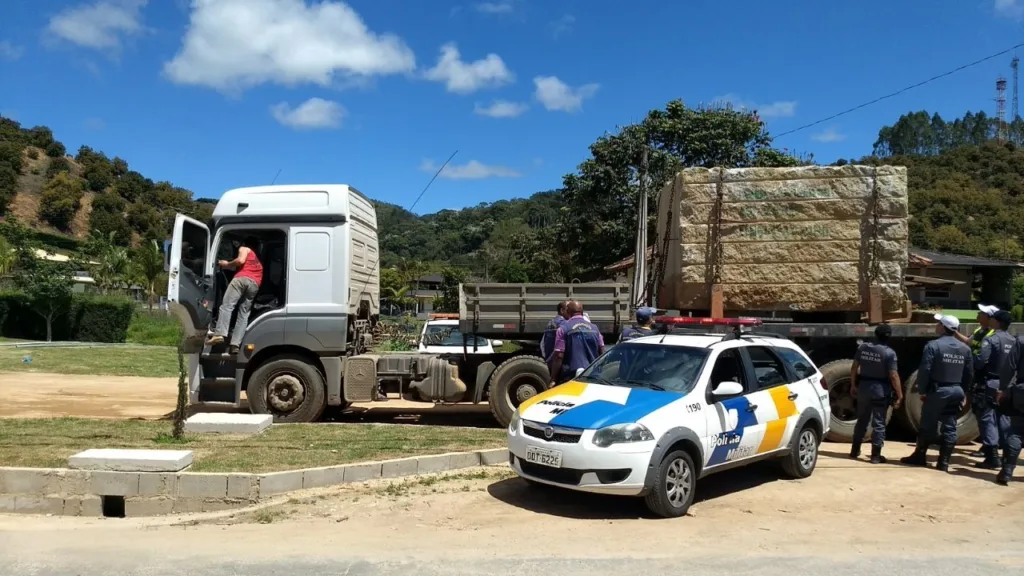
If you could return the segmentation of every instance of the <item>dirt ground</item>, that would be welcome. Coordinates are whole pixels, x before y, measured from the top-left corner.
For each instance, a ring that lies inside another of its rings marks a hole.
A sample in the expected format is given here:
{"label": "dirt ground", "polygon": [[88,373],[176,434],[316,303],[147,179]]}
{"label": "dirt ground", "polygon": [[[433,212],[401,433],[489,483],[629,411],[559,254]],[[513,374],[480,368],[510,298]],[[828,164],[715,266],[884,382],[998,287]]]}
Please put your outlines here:
{"label": "dirt ground", "polygon": [[[36,373],[8,373],[0,373],[0,397],[6,399],[0,405],[0,418],[38,418],[63,416],[99,418],[130,418],[157,419],[167,417],[173,413],[176,400],[177,379],[112,376],[90,376]],[[401,423],[429,423],[457,419],[473,426],[496,426],[486,405],[452,407],[391,399],[386,402],[353,405],[345,414],[327,413],[328,418],[342,418],[346,421],[391,421]],[[244,400],[239,411],[249,412]],[[204,407],[202,411],[214,411]],[[216,410],[232,411],[227,408]]]}
{"label": "dirt ground", "polygon": [[[709,477],[698,486],[697,501],[688,517],[670,520],[650,518],[639,500],[532,489],[505,467],[482,468],[438,477],[376,482],[297,493],[263,509],[230,515],[115,520],[0,516],[0,540],[21,559],[55,554],[96,557],[147,550],[186,551],[193,562],[206,555],[228,558],[238,555],[253,563],[287,555],[313,560],[352,554],[370,562],[398,558],[569,557],[584,558],[745,555],[841,557],[860,556],[971,556],[983,549],[987,557],[1024,567],[1024,481],[1007,488],[994,485],[991,473],[966,468],[967,458],[957,455],[951,474],[894,465],[876,466],[843,458],[843,446],[825,444],[815,475],[803,481],[782,480],[774,466],[766,464]],[[885,449],[891,459],[910,453],[908,445],[894,444]]]}

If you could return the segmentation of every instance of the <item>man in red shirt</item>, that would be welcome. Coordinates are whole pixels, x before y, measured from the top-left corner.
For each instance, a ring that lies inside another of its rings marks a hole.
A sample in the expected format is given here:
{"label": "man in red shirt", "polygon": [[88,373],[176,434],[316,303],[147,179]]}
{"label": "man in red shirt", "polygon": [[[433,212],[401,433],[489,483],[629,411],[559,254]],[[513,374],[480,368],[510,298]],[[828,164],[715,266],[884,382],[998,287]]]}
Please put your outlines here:
{"label": "man in red shirt", "polygon": [[217,265],[222,269],[232,268],[237,270],[226,291],[220,308],[214,333],[207,341],[207,345],[213,346],[222,343],[226,338],[232,314],[237,305],[238,313],[234,328],[231,334],[229,353],[236,354],[247,326],[250,311],[262,280],[263,267],[255,252],[259,242],[256,237],[247,237],[239,247],[237,257],[231,261],[220,260]]}

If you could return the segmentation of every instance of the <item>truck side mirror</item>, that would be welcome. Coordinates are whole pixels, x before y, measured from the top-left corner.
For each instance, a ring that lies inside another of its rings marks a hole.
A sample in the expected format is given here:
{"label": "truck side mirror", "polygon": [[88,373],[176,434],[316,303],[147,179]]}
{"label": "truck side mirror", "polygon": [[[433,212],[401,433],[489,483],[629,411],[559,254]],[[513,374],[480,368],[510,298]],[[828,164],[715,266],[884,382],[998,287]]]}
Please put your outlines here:
{"label": "truck side mirror", "polygon": [[163,242],[164,271],[169,273],[170,269],[170,258],[171,246],[172,240],[168,239]]}

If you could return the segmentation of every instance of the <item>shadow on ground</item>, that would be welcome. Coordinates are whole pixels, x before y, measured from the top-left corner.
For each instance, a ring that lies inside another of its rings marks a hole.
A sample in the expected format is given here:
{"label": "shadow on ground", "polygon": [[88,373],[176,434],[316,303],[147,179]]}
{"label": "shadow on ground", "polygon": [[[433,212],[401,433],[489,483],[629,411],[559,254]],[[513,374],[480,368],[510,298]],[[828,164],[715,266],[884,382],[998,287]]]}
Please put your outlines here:
{"label": "shadow on ground", "polygon": [[[512,478],[493,483],[486,489],[490,495],[503,503],[536,513],[574,519],[600,519],[604,520],[648,518],[652,517],[641,498],[598,495],[574,491],[543,485],[533,485],[520,478]],[[718,473],[698,483],[694,504],[710,501],[782,479],[777,463],[765,462],[739,469]]]}

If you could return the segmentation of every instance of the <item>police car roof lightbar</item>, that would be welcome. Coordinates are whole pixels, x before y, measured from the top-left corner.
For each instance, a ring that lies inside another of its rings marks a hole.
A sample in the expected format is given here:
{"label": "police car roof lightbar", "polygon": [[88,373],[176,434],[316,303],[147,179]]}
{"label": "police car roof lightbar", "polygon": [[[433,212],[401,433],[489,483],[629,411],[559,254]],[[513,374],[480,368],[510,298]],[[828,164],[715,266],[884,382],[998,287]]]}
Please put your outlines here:
{"label": "police car roof lightbar", "polygon": [[737,327],[760,326],[764,323],[760,319],[752,318],[721,318],[662,316],[654,318],[654,322],[658,324],[671,325],[692,325],[707,326],[711,325]]}
{"label": "police car roof lightbar", "polygon": [[428,319],[432,320],[443,319],[459,319],[459,314],[455,313],[432,313],[428,315]]}

